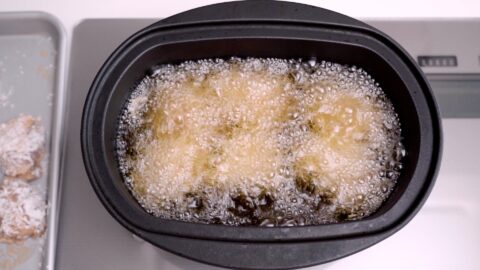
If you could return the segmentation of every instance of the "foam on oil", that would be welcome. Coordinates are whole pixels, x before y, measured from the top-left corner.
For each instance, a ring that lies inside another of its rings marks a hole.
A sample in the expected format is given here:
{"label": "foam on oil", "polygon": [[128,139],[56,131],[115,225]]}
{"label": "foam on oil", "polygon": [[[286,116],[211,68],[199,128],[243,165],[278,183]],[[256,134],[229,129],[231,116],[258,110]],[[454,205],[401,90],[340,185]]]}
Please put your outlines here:
{"label": "foam on oil", "polygon": [[121,116],[117,140],[117,147],[120,169],[131,192],[147,212],[159,217],[195,222],[237,225],[287,226],[331,223],[362,218],[374,212],[390,194],[400,173],[405,152],[400,140],[400,122],[391,103],[377,83],[363,69],[327,62],[250,58],[246,59],[232,58],[228,60],[216,59],[189,61],[176,65],[162,65],[143,80],[130,97]]}

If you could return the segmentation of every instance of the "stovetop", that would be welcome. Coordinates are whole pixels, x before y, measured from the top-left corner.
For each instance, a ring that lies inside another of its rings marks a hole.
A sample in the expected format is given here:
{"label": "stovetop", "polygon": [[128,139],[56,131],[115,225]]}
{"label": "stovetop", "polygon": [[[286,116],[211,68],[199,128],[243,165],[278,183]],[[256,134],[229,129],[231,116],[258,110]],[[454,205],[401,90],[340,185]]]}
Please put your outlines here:
{"label": "stovetop", "polygon": [[[475,105],[480,101],[480,81],[478,76],[470,74],[466,77],[472,82],[469,89],[462,88],[458,93],[467,91],[467,98],[458,98],[449,92],[454,86],[442,82],[445,78],[432,77],[432,84],[441,97],[440,106],[445,116],[460,117],[465,110],[465,118],[443,118],[444,132],[444,150],[442,166],[432,194],[418,215],[403,229],[384,241],[366,250],[337,261],[307,269],[385,269],[480,269],[480,229],[480,168],[479,164],[480,142],[477,138],[480,133],[480,112]],[[135,237],[112,218],[101,204],[90,185],[82,161],[80,146],[80,124],[83,104],[90,85],[97,71],[112,51],[131,34],[155,21],[148,19],[94,19],[81,22],[73,31],[68,88],[69,98],[67,122],[68,129],[63,176],[57,252],[57,269],[81,270],[88,269],[221,269],[182,258],[157,248]],[[402,27],[406,29],[412,25],[393,22],[371,22],[376,26],[389,32]],[[417,42],[420,50],[429,46],[437,47],[427,40],[424,44]],[[434,73],[447,73],[437,67],[425,69]],[[453,102],[465,105],[447,106]],[[473,59],[471,65],[476,68]],[[459,81],[465,81],[462,76]]]}

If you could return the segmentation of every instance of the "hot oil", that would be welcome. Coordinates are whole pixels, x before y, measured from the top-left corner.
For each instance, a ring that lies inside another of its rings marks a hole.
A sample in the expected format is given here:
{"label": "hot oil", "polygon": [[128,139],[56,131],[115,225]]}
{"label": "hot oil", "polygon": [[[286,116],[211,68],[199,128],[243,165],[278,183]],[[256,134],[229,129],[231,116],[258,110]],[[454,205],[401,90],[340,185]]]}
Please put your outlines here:
{"label": "hot oil", "polygon": [[399,176],[405,151],[400,140],[400,123],[392,105],[379,86],[366,72],[360,69],[328,62],[273,59],[233,58],[228,60],[214,59],[162,66],[141,82],[127,103],[120,119],[117,146],[120,168],[126,182],[132,193],[146,211],[158,217],[195,222],[235,225],[288,226],[331,223],[362,218],[374,212],[390,194]]}

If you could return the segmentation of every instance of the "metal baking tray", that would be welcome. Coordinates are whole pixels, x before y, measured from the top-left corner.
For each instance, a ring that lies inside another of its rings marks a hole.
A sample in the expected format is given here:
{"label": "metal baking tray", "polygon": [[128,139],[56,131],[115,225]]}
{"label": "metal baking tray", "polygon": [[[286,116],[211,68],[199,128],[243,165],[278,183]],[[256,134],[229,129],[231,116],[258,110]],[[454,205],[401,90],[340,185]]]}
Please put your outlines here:
{"label": "metal baking tray", "polygon": [[64,122],[66,94],[65,89],[66,49],[66,38],[65,31],[57,19],[48,14],[39,12],[17,12],[13,13],[0,13],[0,123],[24,113],[40,118],[45,128],[47,153],[42,164],[44,173],[40,178],[30,183],[44,195],[48,206],[47,215],[47,228],[45,234],[37,239],[28,239],[24,242],[13,244],[0,243],[0,269],[54,269],[58,211],[59,209],[61,170],[64,139]]}

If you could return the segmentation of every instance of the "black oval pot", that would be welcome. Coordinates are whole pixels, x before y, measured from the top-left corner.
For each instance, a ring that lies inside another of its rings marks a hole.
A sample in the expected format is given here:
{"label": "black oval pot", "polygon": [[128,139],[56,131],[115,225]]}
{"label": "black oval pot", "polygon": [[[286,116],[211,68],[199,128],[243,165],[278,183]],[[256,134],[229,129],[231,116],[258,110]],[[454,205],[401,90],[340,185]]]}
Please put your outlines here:
{"label": "black oval pot", "polygon": [[[117,48],[100,69],[90,89],[84,108],[81,133],[83,158],[91,184],[102,203],[114,218],[130,231],[159,247],[189,258],[211,264],[234,268],[265,269],[292,268],[323,263],[349,255],[381,241],[401,228],[417,213],[433,186],[441,155],[441,128],[438,110],[429,86],[420,69],[402,48],[385,34],[361,22],[337,13],[316,7],[286,2],[266,1],[245,1],[224,3],[191,10],[160,21],[136,33]],[[127,189],[119,172],[115,151],[115,139],[119,114],[131,92],[141,79],[156,65],[206,58],[228,58],[232,56],[242,57],[315,58],[361,67],[375,78],[392,102],[401,120],[403,141],[408,154],[404,159],[404,168],[392,194],[376,213],[362,220],[334,224],[283,228],[239,227],[199,224],[156,218],[143,210]]]}

